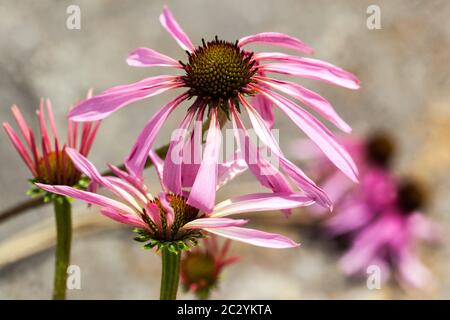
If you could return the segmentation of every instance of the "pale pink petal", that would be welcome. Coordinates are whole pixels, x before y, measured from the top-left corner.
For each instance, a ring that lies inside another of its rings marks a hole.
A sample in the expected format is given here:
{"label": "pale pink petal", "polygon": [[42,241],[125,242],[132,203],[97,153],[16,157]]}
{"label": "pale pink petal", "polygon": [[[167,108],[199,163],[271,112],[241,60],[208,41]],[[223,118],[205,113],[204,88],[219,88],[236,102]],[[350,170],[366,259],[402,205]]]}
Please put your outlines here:
{"label": "pale pink petal", "polygon": [[260,92],[270,99],[284,112],[293,120],[296,125],[304,131],[306,135],[308,135],[334,164],[346,175],[355,182],[357,182],[358,171],[351,157],[345,149],[338,143],[336,138],[330,130],[329,130],[309,113],[303,110],[291,101],[278,94],[261,89]]}
{"label": "pale pink petal", "polygon": [[309,46],[302,41],[298,39],[282,33],[274,32],[264,32],[244,37],[239,40],[238,45],[242,47],[243,46],[252,43],[259,43],[273,45],[287,48],[295,50],[301,52],[305,53],[310,54],[314,53],[314,49]]}
{"label": "pale pink petal", "polygon": [[185,100],[187,96],[184,94],[177,97],[170,101],[157,112],[147,123],[139,135],[130,153],[125,162],[125,164],[129,172],[136,176],[141,176],[151,148],[161,127],[169,115],[181,102]]}
{"label": "pale pink petal", "polygon": [[407,288],[413,288],[418,289],[422,288],[431,287],[434,283],[433,277],[430,272],[419,259],[409,248],[405,247],[398,254],[394,259],[399,272],[399,277],[402,284]]}
{"label": "pale pink petal", "polygon": [[130,53],[126,61],[128,65],[138,67],[144,67],[161,66],[181,68],[181,64],[177,61],[165,55],[153,50],[149,48],[142,47],[136,49]]}
{"label": "pale pink petal", "polygon": [[159,199],[162,206],[165,210],[166,212],[167,232],[170,232],[171,228],[176,217],[175,218],[175,213],[169,202],[167,198],[167,193],[161,192],[159,195]]}
{"label": "pale pink petal", "polygon": [[8,123],[4,122],[3,127],[6,133],[10,139],[13,145],[17,151],[24,162],[30,170],[32,172],[33,176],[37,176],[37,172],[34,164],[30,156],[21,141],[12,128]]}
{"label": "pale pink petal", "polygon": [[275,116],[273,110],[273,105],[271,101],[267,98],[264,96],[260,94],[256,95],[251,98],[251,103],[252,105],[258,112],[265,121],[267,126],[269,129],[273,129],[275,120]]}
{"label": "pale pink petal", "polygon": [[35,183],[38,187],[49,192],[55,193],[61,195],[70,197],[84,201],[90,204],[98,205],[102,207],[110,208],[117,211],[122,214],[129,214],[134,215],[135,211],[128,206],[122,203],[104,196],[97,194],[77,189],[72,187],[66,186],[61,186],[55,185],[55,186],[38,183]]}
{"label": "pale pink petal", "polygon": [[355,80],[341,77],[331,72],[327,69],[323,69],[316,67],[311,67],[299,66],[296,64],[279,64],[273,63],[273,64],[260,65],[261,70],[265,72],[277,73],[318,80],[347,88],[356,90],[360,88],[359,82],[355,82]]}
{"label": "pale pink petal", "polygon": [[231,239],[239,241],[257,246],[273,248],[290,248],[300,246],[290,239],[281,235],[277,234],[269,233],[257,230],[245,228],[235,227],[228,227],[226,228],[209,228],[203,229],[211,233]]}
{"label": "pale pink petal", "polygon": [[181,194],[182,190],[182,173],[183,151],[186,138],[189,132],[188,130],[196,111],[195,106],[188,109],[188,111],[179,128],[172,133],[169,148],[164,162],[163,183],[170,192],[177,194]]}
{"label": "pale pink petal", "polygon": [[161,93],[175,88],[182,87],[181,83],[176,81],[177,77],[171,76],[158,76],[141,81],[134,84],[114,87],[100,94],[82,102],[71,110],[68,115],[71,120],[76,121],[93,121],[100,120],[108,116],[112,113],[126,105]]}
{"label": "pale pink petal", "polygon": [[202,161],[196,178],[191,190],[187,203],[207,213],[211,212],[215,203],[216,190],[218,174],[218,163],[221,146],[221,131],[217,113],[217,106],[211,110],[210,123],[208,132]]}
{"label": "pale pink petal", "polygon": [[152,162],[156,172],[161,185],[162,189],[167,192],[168,191],[166,187],[163,182],[164,163],[164,159],[163,161],[156,152],[151,149],[149,152],[149,157]]}
{"label": "pale pink petal", "polygon": [[92,181],[104,186],[108,187],[110,184],[104,179],[100,173],[92,163],[85,157],[79,153],[76,149],[70,148],[65,148],[67,154],[68,154],[76,168],[88,177]]}
{"label": "pale pink petal", "polygon": [[[260,68],[260,72],[276,72],[314,79],[332,83],[338,85],[351,89],[359,89],[361,81],[353,74],[341,68],[329,63],[316,59],[293,56],[287,54],[275,52],[263,52],[255,54],[255,59],[259,62],[266,60],[271,60],[280,62],[284,62],[281,64],[267,64]],[[266,66],[275,69],[271,71],[266,70]],[[274,70],[280,68],[280,70]],[[284,64],[285,68],[282,67]]]}
{"label": "pale pink petal", "polygon": [[334,109],[330,102],[316,93],[295,83],[282,81],[268,78],[264,79],[258,78],[261,83],[269,85],[269,86],[299,100],[301,102],[310,107],[339,128],[346,133],[350,133],[352,129],[337,113]]}
{"label": "pale pink petal", "polygon": [[183,226],[183,229],[193,229],[216,228],[220,228],[236,226],[240,226],[247,223],[248,221],[249,220],[240,219],[218,218],[200,218],[192,221],[188,223]]}
{"label": "pale pink petal", "polygon": [[213,210],[211,217],[222,217],[239,213],[256,212],[276,210],[291,209],[310,205],[314,203],[310,198],[305,196],[306,195],[291,193],[255,193],[228,199],[216,205]]}
{"label": "pale pink petal", "polygon": [[236,153],[233,155],[233,159],[226,162],[218,165],[218,173],[217,190],[223,186],[236,177],[247,170],[247,165],[244,159],[240,155],[240,153]]}
{"label": "pale pink petal", "polygon": [[148,227],[141,219],[136,216],[132,215],[125,215],[120,213],[116,210],[112,209],[108,207],[103,207],[100,211],[102,214],[120,223],[126,224],[132,226],[140,228],[148,228]]}
{"label": "pale pink petal", "polygon": [[171,35],[183,49],[192,52],[195,50],[194,46],[189,38],[181,28],[177,22],[174,18],[171,12],[167,6],[164,6],[163,12],[160,16],[160,22],[162,25]]}
{"label": "pale pink petal", "polygon": [[[331,207],[331,203],[324,191],[320,188],[299,168],[287,159],[285,157],[281,151],[277,141],[265,125],[263,120],[255,110],[248,103],[242,96],[240,100],[248,112],[249,115],[254,128],[258,136],[266,146],[268,146],[272,152],[272,155],[277,159],[280,166],[286,173],[304,192],[310,196],[321,205],[327,207]],[[244,128],[241,123],[239,128]],[[235,114],[235,118],[238,119],[238,118]]]}

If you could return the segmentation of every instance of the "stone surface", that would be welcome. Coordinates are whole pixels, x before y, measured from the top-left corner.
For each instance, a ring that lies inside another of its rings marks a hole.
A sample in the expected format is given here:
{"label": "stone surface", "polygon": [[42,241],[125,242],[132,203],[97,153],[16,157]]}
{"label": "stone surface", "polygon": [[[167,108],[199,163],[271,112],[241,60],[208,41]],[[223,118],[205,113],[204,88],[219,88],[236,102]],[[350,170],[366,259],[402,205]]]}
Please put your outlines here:
{"label": "stone surface", "polygon": [[[424,250],[426,261],[437,277],[438,287],[431,293],[405,293],[389,285],[377,292],[368,290],[363,281],[347,281],[338,268],[336,254],[325,241],[318,241],[289,226],[287,221],[272,228],[270,220],[260,227],[268,230],[273,228],[302,242],[302,247],[296,250],[269,250],[236,244],[232,250],[245,258],[241,263],[228,269],[216,298],[288,298],[393,298],[416,297],[450,298],[450,250],[448,238],[450,233],[450,160],[448,138],[450,134],[450,75],[448,65],[450,58],[450,1],[375,1],[381,8],[382,30],[366,29],[366,8],[374,1],[299,1],[295,0],[279,1],[192,1],[167,1],[177,19],[195,43],[216,36],[231,40],[262,31],[280,31],[299,37],[317,49],[315,57],[329,61],[357,74],[362,81],[362,90],[352,91],[311,81],[301,81],[331,100],[340,113],[354,128],[355,134],[364,134],[374,129],[383,128],[390,130],[400,142],[401,150],[396,166],[399,173],[416,175],[427,183],[433,194],[433,204],[429,214],[442,224],[447,237],[442,247],[436,250]],[[158,18],[164,1],[127,0],[123,1],[19,1],[5,0],[0,3],[0,111],[2,121],[13,121],[8,107],[14,103],[19,105],[28,119],[32,120],[40,96],[50,97],[55,107],[58,124],[64,129],[64,116],[68,106],[92,87],[97,92],[114,85],[131,82],[166,71],[162,68],[148,69],[129,68],[123,60],[134,47],[147,46],[179,59],[184,59],[184,53],[159,25]],[[115,231],[74,239],[73,262],[81,266],[83,278],[82,290],[69,292],[69,297],[76,299],[88,298],[137,299],[157,298],[160,268],[158,258],[143,250],[131,240],[132,235],[123,227]],[[166,94],[128,106],[105,120],[91,154],[91,159],[100,167],[107,162],[118,163],[124,158],[143,124],[170,96]],[[50,298],[53,262],[52,249],[0,269],[0,299]],[[23,199],[29,175],[4,134],[0,134],[0,211]],[[38,209],[0,226],[0,241],[4,239],[51,215],[48,209]],[[82,21],[81,30],[69,30],[65,27],[66,9],[71,3],[81,6]],[[276,126],[283,129],[280,137],[282,145],[288,146],[291,138],[302,135],[281,113]],[[181,110],[171,117],[156,144],[163,144],[180,120]],[[252,177],[244,174],[239,191],[254,190]],[[220,198],[233,194],[237,188],[226,188]],[[281,219],[275,213],[271,219]]]}

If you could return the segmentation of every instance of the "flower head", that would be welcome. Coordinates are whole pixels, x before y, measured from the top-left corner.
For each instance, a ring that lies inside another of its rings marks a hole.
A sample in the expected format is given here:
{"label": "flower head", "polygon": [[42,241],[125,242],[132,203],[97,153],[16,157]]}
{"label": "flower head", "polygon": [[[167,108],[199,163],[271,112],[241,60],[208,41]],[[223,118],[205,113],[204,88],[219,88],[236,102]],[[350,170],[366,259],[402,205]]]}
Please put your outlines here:
{"label": "flower head", "polygon": [[[167,246],[174,251],[185,249],[191,244],[196,244],[198,239],[206,232],[259,246],[278,248],[284,248],[298,246],[295,242],[283,236],[241,227],[248,220],[227,218],[228,216],[240,213],[290,209],[313,204],[311,200],[303,195],[290,193],[265,193],[251,194],[229,199],[215,205],[211,213],[206,213],[199,208],[187,203],[187,192],[177,193],[165,184],[162,178],[166,169],[162,161],[155,153],[151,152],[151,157],[161,181],[162,191],[155,197],[149,193],[141,178],[136,177],[128,172],[113,166],[109,166],[116,176],[102,176],[91,162],[74,149],[66,148],[67,152],[75,166],[93,182],[107,189],[118,197],[119,201],[105,196],[67,186],[36,183],[41,188],[50,192],[79,199],[91,204],[100,205],[101,213],[116,221],[136,227],[138,235],[136,240],[147,243],[146,248]],[[220,170],[220,181],[228,181],[235,172],[227,167]]]}
{"label": "flower head", "polygon": [[[51,103],[49,99],[45,100],[41,98],[39,108],[36,113],[39,121],[39,132],[35,133],[25,120],[17,106],[13,105],[11,109],[23,140],[22,140],[9,123],[4,122],[3,127],[14,146],[34,177],[31,181],[41,183],[73,186],[80,182],[81,172],[75,168],[71,160],[65,152],[66,148],[77,148],[82,155],[87,156],[90,150],[100,124],[100,121],[84,123],[81,128],[71,120],[68,120],[67,139],[66,143],[62,142],[57,130]],[[49,126],[47,126],[45,118],[45,111],[47,111]],[[88,93],[88,98],[92,95]]]}
{"label": "flower head", "polygon": [[[222,126],[218,120],[221,111],[231,119],[239,152],[261,184],[275,192],[292,192],[291,182],[321,205],[330,207],[331,203],[325,193],[297,167],[285,157],[271,131],[274,121],[273,106],[277,107],[314,141],[329,159],[352,180],[357,181],[357,169],[348,153],[336,140],[332,132],[294,100],[312,109],[344,131],[349,133],[350,127],[336,113],[330,102],[316,93],[295,83],[271,78],[267,74],[278,74],[317,80],[353,89],[359,88],[359,80],[352,74],[336,66],[319,60],[295,56],[278,52],[254,52],[247,49],[247,45],[259,43],[271,45],[309,54],[314,50],[300,40],[282,33],[268,32],[244,37],[234,42],[216,38],[209,41],[202,40],[202,44],[196,47],[175,20],[169,9],[165,7],[160,17],[161,24],[187,53],[187,58],[184,62],[173,59],[152,49],[142,47],[132,51],[127,60],[129,65],[137,67],[165,66],[181,70],[181,75],[163,75],[147,78],[133,84],[114,87],[82,103],[70,113],[71,120],[80,121],[90,121],[104,118],[125,105],[174,89],[182,88],[183,92],[156,112],[141,132],[126,161],[126,165],[131,174],[140,177],[149,152],[161,127],[171,112],[188,99],[194,100],[179,128],[185,131],[194,123],[201,122],[205,116],[210,120],[209,129],[216,132]],[[217,166],[221,141],[217,134],[210,134],[207,139],[204,154],[195,168],[193,178],[197,180],[193,185],[188,202],[210,213],[215,202],[215,189],[218,171]],[[272,170],[270,175],[261,173],[267,165],[267,160],[261,158],[260,152],[248,138],[247,130],[241,120],[243,109],[247,113],[258,137],[281,166]],[[188,134],[176,135],[170,150],[181,150],[183,146],[201,143],[202,139],[194,129],[189,140]],[[166,184],[184,184],[178,180],[179,175],[170,175],[177,181],[169,181],[169,176],[164,177]],[[166,166],[172,165],[173,159],[169,151]],[[250,163],[248,153],[259,160],[255,163]],[[210,177],[211,183],[203,185],[205,176]]]}
{"label": "flower head", "polygon": [[216,236],[212,235],[203,240],[201,245],[190,251],[187,251],[181,261],[181,281],[185,290],[194,292],[199,299],[206,299],[209,297],[211,290],[217,287],[221,273],[223,268],[238,261],[239,257],[235,256],[227,257],[228,252],[231,242],[228,238],[220,248]]}
{"label": "flower head", "polygon": [[[431,274],[422,263],[416,253],[416,245],[423,241],[434,242],[438,241],[441,233],[438,228],[423,212],[427,202],[427,196],[423,185],[409,178],[397,178],[391,168],[396,145],[387,133],[378,132],[366,139],[355,138],[345,139],[344,143],[356,161],[360,170],[360,185],[353,185],[339,172],[335,172],[326,159],[314,159],[314,164],[320,163],[324,190],[330,195],[334,204],[334,213],[331,217],[324,219],[322,225],[327,236],[343,240],[347,250],[341,260],[343,271],[350,275],[365,275],[369,266],[374,265],[380,267],[382,280],[387,280],[390,274],[394,274],[402,286],[408,288],[425,288],[432,282]],[[325,217],[323,209],[316,207],[308,211],[316,216]],[[316,150],[315,154],[320,155]]]}

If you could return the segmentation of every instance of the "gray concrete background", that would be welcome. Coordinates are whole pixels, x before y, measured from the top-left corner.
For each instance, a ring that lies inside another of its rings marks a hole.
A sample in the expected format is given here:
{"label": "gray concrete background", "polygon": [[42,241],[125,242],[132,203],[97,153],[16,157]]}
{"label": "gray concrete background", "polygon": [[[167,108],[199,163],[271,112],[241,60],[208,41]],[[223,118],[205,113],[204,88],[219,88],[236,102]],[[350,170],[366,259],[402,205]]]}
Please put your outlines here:
{"label": "gray concrete background", "polygon": [[[315,57],[331,62],[357,74],[362,81],[362,90],[352,91],[312,81],[305,81],[308,87],[317,91],[332,101],[342,116],[354,127],[355,133],[364,134],[374,129],[385,128],[393,132],[400,142],[401,150],[396,166],[399,173],[412,174],[426,182],[433,194],[433,204],[429,211],[431,216],[441,223],[447,235],[450,230],[450,156],[448,139],[450,135],[449,77],[450,45],[450,1],[324,1],[167,1],[175,16],[194,43],[217,35],[232,41],[246,35],[264,31],[280,31],[299,37],[316,49]],[[13,121],[8,108],[14,103],[19,105],[26,118],[34,121],[34,112],[40,96],[50,97],[54,104],[59,127],[65,128],[64,116],[68,105],[85,94],[90,86],[97,92],[114,85],[132,82],[167,71],[161,68],[139,69],[129,67],[123,62],[130,51],[139,46],[147,46],[179,59],[184,59],[184,53],[159,24],[158,17],[165,2],[137,0],[117,1],[61,1],[1,0],[0,5],[0,109],[2,121]],[[291,228],[288,221],[281,226],[260,226],[266,230],[275,230],[289,235],[303,243],[301,249],[280,251],[256,248],[235,244],[234,252],[243,256],[243,262],[226,270],[221,288],[216,294],[217,298],[392,298],[417,297],[450,298],[450,251],[448,237],[441,249],[424,251],[425,260],[436,275],[438,287],[430,293],[406,293],[388,285],[379,291],[368,291],[363,282],[352,282],[345,279],[336,264],[336,254],[328,248],[329,244],[312,240],[307,233]],[[69,298],[156,298],[159,284],[159,261],[132,241],[128,228],[82,238],[75,236],[73,262],[82,266],[83,289],[69,293]],[[145,122],[172,94],[163,95],[128,106],[105,120],[91,154],[91,159],[102,168],[106,162],[121,162]],[[0,270],[0,298],[50,298],[53,257],[51,249]],[[0,134],[0,211],[23,199],[29,175],[4,134]],[[39,209],[0,226],[0,242],[51,215],[51,210]],[[82,17],[81,30],[66,30],[66,7],[71,4],[80,4]],[[382,30],[366,29],[366,7],[375,3],[381,6]],[[282,128],[281,143],[287,147],[290,138],[303,136],[287,118],[279,114],[277,127]],[[160,136],[157,145],[165,142],[182,115],[179,111],[171,117]],[[250,174],[241,178],[240,192],[252,190],[255,185]],[[236,189],[226,188],[220,197],[224,198],[234,193]],[[77,202],[76,207],[83,211],[84,206]]]}

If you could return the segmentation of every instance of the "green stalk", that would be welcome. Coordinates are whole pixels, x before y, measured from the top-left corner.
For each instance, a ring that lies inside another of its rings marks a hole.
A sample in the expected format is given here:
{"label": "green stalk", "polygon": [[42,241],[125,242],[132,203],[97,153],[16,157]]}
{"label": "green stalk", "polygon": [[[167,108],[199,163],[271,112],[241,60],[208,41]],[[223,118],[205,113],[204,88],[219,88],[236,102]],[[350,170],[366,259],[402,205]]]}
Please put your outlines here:
{"label": "green stalk", "polygon": [[72,233],[71,210],[71,205],[69,201],[66,197],[58,196],[53,200],[56,225],[57,238],[55,256],[55,268],[54,279],[53,300],[64,300],[66,295],[67,268],[68,268],[70,259],[71,239]]}
{"label": "green stalk", "polygon": [[178,254],[171,252],[167,247],[163,247],[161,251],[162,251],[162,272],[161,281],[160,300],[176,300],[176,297],[179,283],[180,265],[181,252],[178,252]]}

